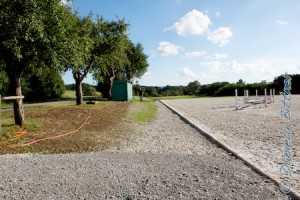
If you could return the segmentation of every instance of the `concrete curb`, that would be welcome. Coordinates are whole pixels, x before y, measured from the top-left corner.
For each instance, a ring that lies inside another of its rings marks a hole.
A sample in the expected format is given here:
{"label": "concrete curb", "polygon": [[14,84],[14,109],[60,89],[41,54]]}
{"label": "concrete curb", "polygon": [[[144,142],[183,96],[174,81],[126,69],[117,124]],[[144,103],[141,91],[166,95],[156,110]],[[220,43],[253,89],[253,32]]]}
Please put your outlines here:
{"label": "concrete curb", "polygon": [[[268,174],[263,171],[256,165],[245,158],[244,158],[237,152],[233,149],[227,145],[223,143],[216,138],[210,134],[204,131],[200,128],[193,122],[186,117],[178,111],[172,107],[170,106],[162,100],[158,100],[174,113],[178,115],[180,119],[187,123],[197,130],[199,133],[203,135],[211,141],[219,146],[226,151],[231,154],[235,157],[241,160],[254,171],[260,175],[265,177],[271,180],[275,185],[279,187],[280,183],[280,182]],[[300,200],[300,194],[295,191],[291,189],[287,196],[289,200],[290,199]],[[293,197],[291,198],[288,197]]]}

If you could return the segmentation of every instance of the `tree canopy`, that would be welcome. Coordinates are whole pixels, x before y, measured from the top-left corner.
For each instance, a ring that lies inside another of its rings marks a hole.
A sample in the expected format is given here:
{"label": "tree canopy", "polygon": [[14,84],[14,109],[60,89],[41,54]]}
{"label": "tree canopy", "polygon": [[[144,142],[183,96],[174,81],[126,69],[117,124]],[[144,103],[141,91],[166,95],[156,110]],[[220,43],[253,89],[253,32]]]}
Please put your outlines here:
{"label": "tree canopy", "polygon": [[[68,8],[62,5],[60,0],[43,1],[37,0],[0,0],[0,53],[0,63],[4,63],[1,66],[6,73],[10,81],[10,94],[16,96],[22,96],[21,85],[21,75],[29,71],[32,72],[41,67],[51,67],[58,70],[64,57],[64,47],[67,45],[64,38],[67,38],[67,33],[65,30],[65,14]],[[14,115],[16,124],[23,125],[24,121],[24,115],[22,99],[17,99],[14,103]]]}

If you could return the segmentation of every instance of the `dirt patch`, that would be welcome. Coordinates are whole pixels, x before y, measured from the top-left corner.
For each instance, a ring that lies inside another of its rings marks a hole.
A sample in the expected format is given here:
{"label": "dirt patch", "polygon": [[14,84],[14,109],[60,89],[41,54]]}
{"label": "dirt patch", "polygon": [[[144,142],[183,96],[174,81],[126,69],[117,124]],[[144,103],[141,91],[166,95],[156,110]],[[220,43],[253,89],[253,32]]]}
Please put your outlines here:
{"label": "dirt patch", "polygon": [[80,152],[99,150],[103,150],[119,144],[121,140],[125,138],[130,131],[130,126],[123,127],[126,122],[126,116],[129,111],[129,107],[130,103],[124,102],[116,102],[103,105],[81,106],[51,107],[41,107],[38,109],[31,109],[26,112],[26,118],[29,119],[38,121],[39,126],[37,130],[33,131],[28,131],[25,136],[17,140],[7,143],[10,144],[24,144],[39,139],[64,134],[76,130],[88,119],[82,128],[77,132],[68,136],[39,142],[26,147],[10,148],[3,145],[0,149],[0,154],[11,153],[29,152],[44,153],[57,153]]}

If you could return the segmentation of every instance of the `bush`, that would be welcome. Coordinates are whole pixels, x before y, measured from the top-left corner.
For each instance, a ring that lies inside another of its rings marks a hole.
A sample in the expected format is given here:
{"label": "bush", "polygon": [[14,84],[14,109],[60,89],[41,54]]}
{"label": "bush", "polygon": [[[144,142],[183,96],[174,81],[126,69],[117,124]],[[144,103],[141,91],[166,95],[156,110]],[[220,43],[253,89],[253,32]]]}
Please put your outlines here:
{"label": "bush", "polygon": [[83,95],[86,96],[97,96],[97,92],[94,86],[91,85],[86,83],[83,83],[82,85]]}
{"label": "bush", "polygon": [[37,101],[52,100],[61,98],[62,94],[65,92],[65,88],[64,83],[60,74],[57,72],[49,68],[43,68],[45,69],[41,69],[38,73],[33,73],[25,75],[22,79],[22,85],[23,95],[25,96],[25,100],[28,101]]}

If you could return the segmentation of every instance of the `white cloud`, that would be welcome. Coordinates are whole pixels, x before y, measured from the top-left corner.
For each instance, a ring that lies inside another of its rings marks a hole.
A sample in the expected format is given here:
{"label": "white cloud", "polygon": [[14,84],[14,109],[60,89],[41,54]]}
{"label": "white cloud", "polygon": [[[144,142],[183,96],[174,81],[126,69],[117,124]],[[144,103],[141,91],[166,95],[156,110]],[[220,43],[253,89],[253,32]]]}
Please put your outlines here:
{"label": "white cloud", "polygon": [[207,39],[213,43],[220,45],[218,46],[223,46],[230,42],[230,38],[234,35],[233,34],[229,27],[219,27],[219,28],[212,32],[208,34],[208,35]]}
{"label": "white cloud", "polygon": [[169,42],[163,41],[159,43],[159,47],[157,49],[158,53],[163,56],[173,56],[178,54],[180,49],[182,49],[181,47],[171,43]]}
{"label": "white cloud", "polygon": [[209,59],[214,59],[214,60],[218,59],[222,59],[228,57],[227,54],[223,53],[215,53],[215,54],[207,56],[206,58]]}
{"label": "white cloud", "polygon": [[222,76],[221,74],[221,76],[214,74],[210,73],[208,74],[203,72],[199,74],[199,80],[201,84],[206,84],[215,82],[220,81],[220,80]]}
{"label": "white cloud", "polygon": [[176,31],[178,35],[182,36],[193,35],[201,35],[207,32],[208,32],[209,29],[208,28],[211,23],[210,18],[205,14],[195,9],[189,12],[184,16],[176,22],[170,27],[165,29],[166,30],[174,30]]}
{"label": "white cloud", "polygon": [[237,74],[244,73],[247,69],[249,67],[249,63],[247,67],[247,64],[242,64],[235,60],[231,62],[226,64],[232,72],[233,73]]}
{"label": "white cloud", "polygon": [[190,80],[193,80],[198,78],[198,77],[190,68],[186,67],[183,68],[179,70],[179,75],[185,77],[186,77]]}
{"label": "white cloud", "polygon": [[207,52],[205,51],[192,51],[194,52],[189,52],[185,53],[185,56],[188,58],[200,57],[207,54]]}
{"label": "white cloud", "polygon": [[220,71],[221,69],[222,63],[218,61],[211,61],[207,62],[201,62],[200,65],[204,67],[205,67],[211,71]]}
{"label": "white cloud", "polygon": [[277,20],[276,23],[280,25],[288,25],[289,23],[287,21],[281,20]]}

